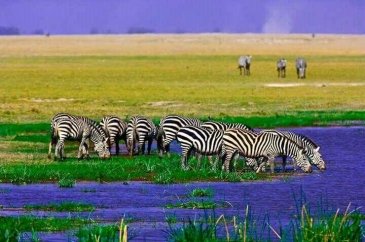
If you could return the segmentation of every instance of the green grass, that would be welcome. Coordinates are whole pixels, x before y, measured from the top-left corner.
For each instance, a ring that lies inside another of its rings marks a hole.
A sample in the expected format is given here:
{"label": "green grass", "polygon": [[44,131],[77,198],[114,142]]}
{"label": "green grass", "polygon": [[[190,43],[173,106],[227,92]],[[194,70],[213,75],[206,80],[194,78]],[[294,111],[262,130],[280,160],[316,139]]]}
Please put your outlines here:
{"label": "green grass", "polygon": [[26,211],[40,210],[44,211],[65,212],[91,212],[95,210],[95,206],[91,204],[76,202],[65,202],[46,204],[36,204],[23,206]]}
{"label": "green grass", "polygon": [[181,202],[173,204],[167,204],[165,207],[169,209],[177,208],[186,209],[211,209],[228,207],[230,205],[225,202],[216,202],[208,200],[200,200],[202,201],[194,200],[190,200],[192,201]]}
{"label": "green grass", "polygon": [[212,197],[214,193],[212,189],[210,188],[205,188],[207,189],[201,188],[196,188],[191,191],[189,195],[192,197]]}
{"label": "green grass", "polygon": [[[238,55],[200,55],[197,51],[196,55],[146,56],[43,56],[21,57],[2,57],[2,62],[0,86],[0,95],[3,107],[0,112],[0,122],[48,122],[55,113],[62,111],[89,116],[99,120],[105,114],[115,114],[124,117],[139,114],[157,118],[173,113],[197,117],[266,117],[301,111],[324,111],[328,110],[337,112],[363,110],[365,101],[364,94],[365,86],[327,85],[325,84],[364,83],[365,75],[363,71],[365,64],[365,56],[332,55],[328,56],[306,56],[308,60],[308,78],[304,80],[297,80],[293,63],[296,56],[286,56],[289,62],[287,79],[281,80],[276,77],[275,62],[279,56],[269,55],[255,55],[252,67],[252,75],[248,77],[239,76],[236,64]],[[267,83],[303,83],[309,85],[287,88],[279,88],[265,87]],[[101,88],[109,95],[100,95]]]}
{"label": "green grass", "polygon": [[111,242],[118,241],[122,242],[126,241],[131,238],[128,233],[128,231],[127,222],[125,222],[123,218],[119,224],[107,225],[94,225],[82,228],[77,231],[76,235],[78,239],[78,241],[83,242],[90,242],[94,241],[103,242]]}
{"label": "green grass", "polygon": [[70,188],[74,187],[75,183],[76,183],[75,180],[70,179],[66,178],[62,178],[62,179],[58,181],[58,184],[60,188]]}
{"label": "green grass", "polygon": [[0,217],[0,241],[18,241],[19,236],[23,232],[36,232],[34,231],[45,232],[64,231],[66,230],[78,228],[94,222],[87,220],[82,219],[58,218],[39,218],[30,216],[12,217]]}

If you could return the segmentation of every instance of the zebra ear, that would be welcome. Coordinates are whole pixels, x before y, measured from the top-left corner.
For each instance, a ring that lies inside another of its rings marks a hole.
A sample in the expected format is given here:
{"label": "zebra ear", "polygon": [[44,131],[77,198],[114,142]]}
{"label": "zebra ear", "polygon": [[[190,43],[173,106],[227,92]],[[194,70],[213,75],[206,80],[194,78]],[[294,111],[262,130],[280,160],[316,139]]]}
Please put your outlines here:
{"label": "zebra ear", "polygon": [[317,152],[319,152],[320,147],[319,146],[314,150]]}

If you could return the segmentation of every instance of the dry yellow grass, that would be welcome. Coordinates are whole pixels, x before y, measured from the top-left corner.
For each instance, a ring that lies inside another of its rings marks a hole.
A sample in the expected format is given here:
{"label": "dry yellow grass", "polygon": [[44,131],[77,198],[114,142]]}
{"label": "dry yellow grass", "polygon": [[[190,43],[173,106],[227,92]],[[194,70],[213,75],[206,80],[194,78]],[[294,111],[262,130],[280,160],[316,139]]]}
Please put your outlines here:
{"label": "dry yellow grass", "polygon": [[310,34],[282,35],[254,34],[193,34],[171,35],[161,35],[150,34],[146,35],[114,35],[52,36],[48,37],[44,36],[30,36],[0,37],[0,56],[47,56],[104,55],[153,55],[236,55],[249,53],[253,55],[365,55],[365,36],[361,35],[325,35],[317,34],[314,39]]}
{"label": "dry yellow grass", "polygon": [[[97,118],[107,114],[114,114],[124,117],[128,115],[140,114],[157,117],[172,113],[194,116],[236,116],[269,115],[291,111],[342,110],[365,110],[365,36],[339,35],[318,35],[314,38],[309,35],[205,34],[185,35],[152,35],[40,36],[0,37],[0,122],[21,122],[48,121],[56,113],[60,111],[91,116]],[[240,54],[253,54],[252,75],[249,77],[238,76],[237,59]],[[294,68],[294,61],[297,55],[305,56],[308,61],[308,77],[304,80],[297,80]],[[278,79],[274,63],[281,55],[288,59],[287,79]]]}

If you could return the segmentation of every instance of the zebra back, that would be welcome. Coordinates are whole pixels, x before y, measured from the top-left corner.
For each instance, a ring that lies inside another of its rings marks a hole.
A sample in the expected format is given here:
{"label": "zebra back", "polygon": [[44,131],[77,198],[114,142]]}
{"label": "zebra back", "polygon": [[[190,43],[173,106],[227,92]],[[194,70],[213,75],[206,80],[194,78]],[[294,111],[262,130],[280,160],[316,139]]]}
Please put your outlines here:
{"label": "zebra back", "polygon": [[220,130],[225,131],[225,130],[234,128],[248,130],[253,131],[253,129],[247,125],[239,123],[228,123],[212,121],[207,121],[202,124],[201,127],[212,130]]}
{"label": "zebra back", "polygon": [[282,135],[277,134],[268,132],[262,132],[258,134],[251,131],[244,130],[238,129],[229,129],[225,131],[223,138],[223,148],[224,152],[228,151],[231,153],[237,152],[237,151],[246,157],[253,158],[257,158],[264,157],[269,155],[273,157],[280,155],[286,155],[291,157],[296,160],[298,165],[305,171],[311,171],[310,165],[304,154],[304,149],[291,140]]}
{"label": "zebra back", "polygon": [[183,150],[189,148],[187,147],[194,148],[199,153],[206,155],[210,155],[217,154],[220,152],[222,144],[224,131],[220,130],[209,130],[201,127],[191,126],[185,126],[180,128],[177,134],[177,140],[181,145]]}
{"label": "zebra back", "polygon": [[116,116],[106,116],[101,120],[100,125],[106,134],[110,139],[111,141],[115,141],[116,138],[121,138],[125,136],[126,135],[127,125],[128,127],[127,123],[118,117]]}
{"label": "zebra back", "polygon": [[283,58],[280,58],[277,62],[277,69],[280,70],[286,68],[287,60]]}
{"label": "zebra back", "polygon": [[174,140],[176,139],[176,135],[179,129],[183,127],[188,125],[200,127],[203,123],[203,122],[197,119],[193,118],[189,118],[176,115],[168,115],[160,121],[159,130],[159,135],[162,135],[162,140],[163,146],[165,146],[169,144]]}

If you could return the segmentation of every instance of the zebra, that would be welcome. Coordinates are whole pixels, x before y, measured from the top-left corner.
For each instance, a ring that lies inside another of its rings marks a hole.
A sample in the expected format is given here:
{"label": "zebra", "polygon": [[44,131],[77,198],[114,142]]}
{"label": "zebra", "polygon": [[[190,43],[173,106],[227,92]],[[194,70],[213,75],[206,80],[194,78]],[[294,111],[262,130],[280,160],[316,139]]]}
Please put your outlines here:
{"label": "zebra", "polygon": [[[228,129],[235,128],[247,130],[254,131],[252,128],[244,124],[238,123],[228,123],[213,121],[206,121],[208,122],[204,122],[201,127],[211,130],[219,130],[224,131]],[[257,163],[255,159],[250,160],[250,158],[246,158],[246,164],[256,170],[259,167],[255,167],[255,166]],[[235,163],[237,159],[238,161],[238,156],[234,157]],[[208,158],[211,159],[211,157]]]}
{"label": "zebra", "polygon": [[[58,113],[52,118],[51,123],[51,140],[49,144],[49,152],[48,157],[50,160],[51,156],[51,152],[52,148],[56,145],[57,141],[57,136],[54,136],[52,135],[54,127],[59,121],[64,119],[69,120],[82,120],[88,124],[96,126],[104,136],[104,138],[106,138],[106,134],[104,132],[103,133],[101,128],[95,121],[83,116],[71,115],[73,114],[65,113]],[[89,145],[87,144],[88,140],[84,142],[83,149],[83,154],[87,156],[88,156],[88,151],[87,149]]]}
{"label": "zebra", "polygon": [[[77,157],[80,159],[84,157],[84,149],[88,149],[87,139],[90,139],[94,144],[94,149],[98,154],[100,158],[110,158],[110,153],[108,147],[108,139],[102,129],[98,126],[96,122],[88,122],[82,118],[76,119],[57,119],[57,122],[53,123],[51,135],[51,140],[58,140],[55,149],[55,159],[59,158],[62,160],[65,158],[64,153],[64,144],[65,140],[81,140]],[[51,156],[51,145],[50,147],[48,155]]]}
{"label": "zebra", "polygon": [[[222,141],[224,130],[209,130],[201,127],[191,126],[185,126],[180,128],[177,134],[177,141],[181,144],[182,154],[181,161],[181,165],[183,170],[187,170],[188,166],[187,162],[189,158],[191,151],[193,150],[201,155],[208,155],[208,156],[220,154],[222,145]],[[198,160],[198,167],[200,167],[200,161],[201,157],[199,155]]]}
{"label": "zebra", "polygon": [[197,119],[193,118],[189,118],[176,115],[169,115],[160,120],[158,136],[157,137],[160,156],[162,156],[163,153],[167,153],[169,156],[169,146],[172,141],[176,139],[176,135],[179,129],[182,127],[189,125],[200,127],[203,123],[203,122]]}
{"label": "zebra", "polygon": [[213,121],[207,121],[202,124],[201,127],[212,130],[220,130],[224,131],[228,129],[235,128],[248,130],[252,131],[254,130],[250,127],[244,124],[238,123],[228,123]]}
{"label": "zebra", "polygon": [[277,67],[278,77],[280,77],[285,78],[286,76],[286,68],[287,60],[283,58],[280,58],[277,62]]}
{"label": "zebra", "polygon": [[[264,130],[260,132],[269,133],[271,133],[284,136],[290,139],[300,146],[304,148],[305,152],[307,155],[311,164],[315,165],[318,169],[322,170],[326,170],[326,165],[324,160],[323,160],[321,155],[319,152],[320,147],[313,141],[309,138],[308,137],[301,134],[297,134],[293,132],[287,131],[268,130]],[[285,171],[286,162],[287,156],[283,155],[283,170]]]}
{"label": "zebra", "polygon": [[131,156],[133,155],[135,146],[138,140],[138,154],[140,153],[144,154],[145,150],[145,145],[146,141],[148,142],[148,146],[147,153],[150,154],[153,140],[157,135],[158,129],[151,120],[141,116],[133,116],[128,123],[128,124],[126,132],[127,140],[127,148]]}
{"label": "zebra", "polygon": [[274,172],[273,162],[275,157],[283,154],[293,158],[304,172],[312,172],[312,168],[308,160],[304,149],[291,140],[284,136],[271,133],[255,133],[251,131],[239,129],[227,129],[223,136],[223,141],[222,150],[224,161],[223,170],[229,171],[231,159],[237,152],[244,157],[253,158],[265,158],[271,166],[271,172]]}
{"label": "zebra", "polygon": [[242,68],[244,71],[243,75],[250,75],[250,70],[251,60],[252,56],[251,55],[247,55],[245,56],[240,56],[238,60],[238,67],[240,70],[240,75],[242,75]]}
{"label": "zebra", "polygon": [[297,78],[304,79],[306,78],[306,73],[307,63],[305,59],[301,57],[298,57],[296,60],[296,66]]}
{"label": "zebra", "polygon": [[119,153],[119,142],[122,138],[125,142],[125,144],[127,144],[126,135],[127,126],[128,124],[117,116],[106,116],[101,120],[100,125],[104,131],[107,135],[109,139],[109,149],[111,149],[111,146],[115,144],[116,146],[116,155],[120,154]]}

